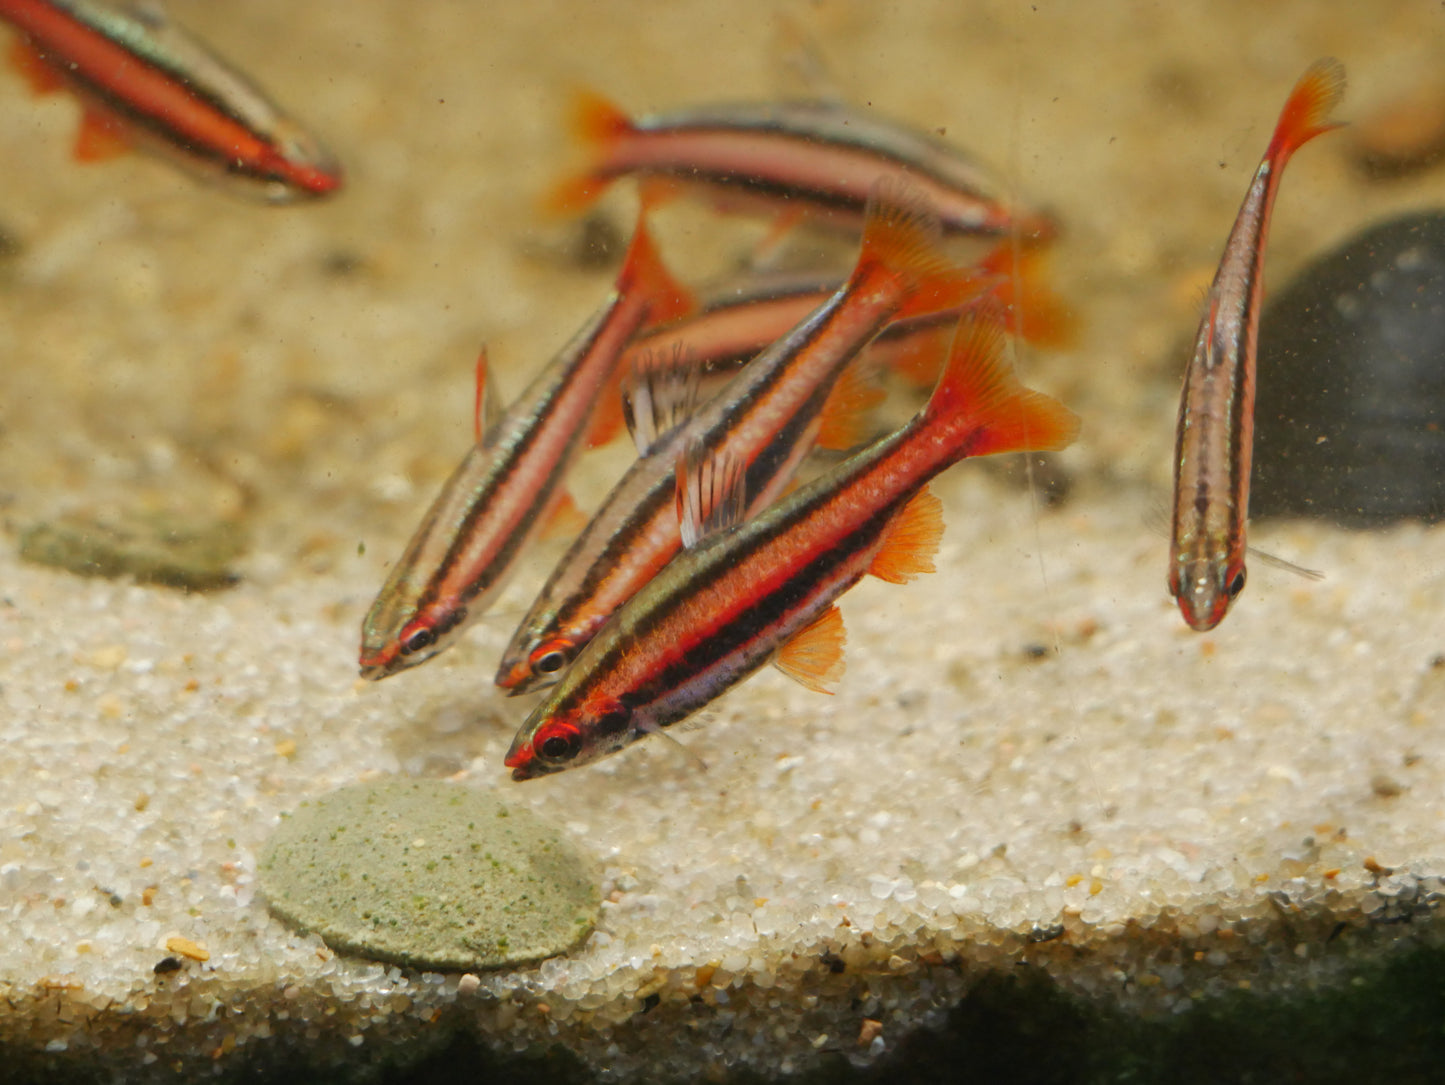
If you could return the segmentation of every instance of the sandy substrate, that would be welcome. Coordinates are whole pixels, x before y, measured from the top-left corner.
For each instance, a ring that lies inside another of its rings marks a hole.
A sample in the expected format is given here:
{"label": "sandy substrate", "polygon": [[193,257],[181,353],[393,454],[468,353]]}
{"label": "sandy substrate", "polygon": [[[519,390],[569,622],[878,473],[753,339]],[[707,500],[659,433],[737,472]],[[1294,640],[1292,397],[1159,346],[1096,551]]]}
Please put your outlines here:
{"label": "sandy substrate", "polygon": [[[987,970],[1032,961],[1072,989],[1158,1013],[1228,989],[1302,986],[1430,916],[1444,871],[1445,531],[1410,526],[1361,535],[1303,523],[1262,527],[1256,542],[1328,575],[1316,584],[1262,567],[1217,635],[1188,633],[1164,595],[1164,545],[1144,523],[1165,492],[1179,367],[1217,251],[1288,86],[1316,55],[1339,54],[1354,80],[1344,113],[1362,112],[1428,72],[1445,33],[1434,4],[1165,5],[811,4],[793,11],[847,97],[974,147],[1067,223],[1056,276],[1088,322],[1076,351],[1024,359],[1028,378],[1078,409],[1086,431],[1063,461],[1076,485],[1062,509],[1040,512],[1027,493],[964,466],[939,483],[949,525],[936,575],[904,588],[868,582],[845,600],[849,673],[832,699],[767,672],[725,699],[684,739],[706,770],[659,742],[560,778],[513,785],[500,761],[524,708],[489,687],[497,656],[558,548],[548,543],[464,644],[423,668],[374,686],[355,680],[357,625],[391,560],[470,437],[471,358],[484,337],[512,390],[592,311],[610,275],[569,264],[570,227],[538,223],[531,202],[568,159],[559,121],[569,83],[592,83],[635,110],[799,90],[771,5],[675,5],[624,24],[606,4],[414,4],[253,2],[241,8],[175,2],[174,9],[322,129],[351,168],[351,189],[335,204],[282,212],[233,203],[141,158],[85,169],[68,160],[73,104],[27,99],[17,78],[0,78],[0,160],[8,164],[0,224],[20,247],[0,263],[0,492],[10,542],[0,554],[0,992],[0,1042],[27,1053],[186,1077],[287,1039],[340,1059],[428,1039],[433,1020],[461,1021],[504,1050],[559,1038],[593,1066],[635,1075],[658,1059],[681,1073],[722,1061],[786,1069],[825,1049],[875,1055]],[[283,812],[332,787],[391,773],[457,777],[563,824],[605,868],[600,927],[576,956],[478,978],[411,973],[337,956],[271,918],[253,888],[257,853]],[[240,522],[252,541],[238,588],[205,596],[78,577],[18,562],[18,530],[68,510],[113,507]],[[1282,276],[1369,222],[1445,199],[1442,174],[1380,186],[1361,180],[1333,136],[1296,158],[1279,204],[1270,269]],[[679,205],[657,223],[665,253],[684,275],[715,274],[766,230]],[[583,466],[584,505],[626,455],[618,449]]]}

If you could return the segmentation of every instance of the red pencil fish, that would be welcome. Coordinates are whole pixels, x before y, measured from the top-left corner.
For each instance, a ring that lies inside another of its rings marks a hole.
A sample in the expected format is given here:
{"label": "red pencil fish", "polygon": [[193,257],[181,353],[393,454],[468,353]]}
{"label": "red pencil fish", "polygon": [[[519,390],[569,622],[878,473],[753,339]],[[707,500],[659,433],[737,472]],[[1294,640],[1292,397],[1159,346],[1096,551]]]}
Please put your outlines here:
{"label": "red pencil fish", "polygon": [[1327,119],[1344,93],[1345,73],[1338,60],[1324,59],[1311,66],[1295,86],[1282,111],[1274,135],[1256,171],[1228,240],[1210,290],[1183,386],[1178,420],[1168,586],[1190,628],[1203,632],[1216,627],[1245,586],[1246,525],[1251,472],[1257,341],[1265,246],[1272,208],[1285,164],[1303,143],[1338,126]]}
{"label": "red pencil fish", "polygon": [[[683,355],[696,366],[705,385],[732,377],[740,368],[824,303],[843,283],[841,276],[815,273],[794,273],[747,277],[718,289],[702,301],[699,312],[636,337],[622,361],[626,372],[645,356]],[[979,272],[998,276],[989,292],[1005,304],[1006,328],[1037,347],[1063,347],[1073,342],[1076,320],[1067,305],[1044,284],[1043,254],[1035,249],[1012,253],[1012,246],[1002,244],[980,263]],[[962,311],[961,306],[907,317],[888,324],[867,347],[867,358],[931,389]]]}
{"label": "red pencil fish", "polygon": [[[616,365],[629,338],[648,322],[673,320],[691,308],[691,296],[666,273],[640,215],[636,231],[616,284],[604,304],[501,417],[486,429],[440,492],[377,597],[363,623],[360,662],[362,677],[380,679],[425,661],[445,649],[485,608],[524,548],[565,497],[560,480],[582,443],[591,417],[594,430],[621,423],[615,379]],[[482,429],[479,389],[478,430]]]}
{"label": "red pencil fish", "polygon": [[[748,476],[748,509],[761,509],[781,492],[819,434],[825,402],[849,363],[889,320],[910,313],[955,306],[985,290],[991,279],[950,265],[936,253],[937,224],[930,213],[901,194],[874,199],[855,268],[848,281],[800,324],[755,359],[683,424],[650,423],[639,447],[644,454],[625,475],[555,569],[505,651],[495,681],[516,694],[551,682],[606,620],[684,547],[685,531],[676,509],[676,463],[679,451],[690,444],[735,461]],[[642,389],[647,402],[677,398],[653,382]],[[831,434],[838,446],[849,443],[845,435]],[[841,394],[856,399],[856,389]]]}
{"label": "red pencil fish", "polygon": [[589,205],[617,178],[631,174],[643,178],[654,192],[678,187],[704,191],[723,207],[759,208],[782,216],[786,224],[802,216],[854,229],[860,225],[869,195],[880,178],[902,180],[919,187],[949,233],[997,236],[1016,234],[1031,240],[1047,239],[1057,231],[1053,220],[1041,214],[1010,209],[998,194],[1001,187],[979,166],[956,149],[923,133],[829,101],[719,105],[632,120],[600,96],[581,92],[574,107],[574,130],[592,156],[587,172],[560,185],[547,200],[550,209],[567,213]]}
{"label": "red pencil fish", "polygon": [[341,187],[341,168],[315,137],[275,105],[256,84],[158,11],[148,7],[113,7],[87,0],[0,0],[0,15],[22,34],[14,57],[38,90],[52,90],[66,85],[81,99],[85,114],[75,152],[83,161],[107,157],[131,142],[142,145],[207,178],[224,180],[236,191],[275,203],[327,195]]}
{"label": "red pencil fish", "polygon": [[964,317],[943,375],[924,410],[900,430],[879,440],[750,520],[730,524],[742,503],[733,490],[745,483],[735,463],[690,458],[679,501],[700,531],[712,520],[714,531],[671,563],[608,622],[518,731],[505,760],[518,781],[586,764],[687,717],[770,661],[809,688],[829,693],[842,674],[843,625],[835,600],[868,573],[897,584],[929,571],[942,532],[941,503],[924,488],[933,477],[960,459],[1005,451],[1060,449],[1073,441],[1078,419],[1054,400],[1023,388],[1002,361],[1003,336],[995,313]]}

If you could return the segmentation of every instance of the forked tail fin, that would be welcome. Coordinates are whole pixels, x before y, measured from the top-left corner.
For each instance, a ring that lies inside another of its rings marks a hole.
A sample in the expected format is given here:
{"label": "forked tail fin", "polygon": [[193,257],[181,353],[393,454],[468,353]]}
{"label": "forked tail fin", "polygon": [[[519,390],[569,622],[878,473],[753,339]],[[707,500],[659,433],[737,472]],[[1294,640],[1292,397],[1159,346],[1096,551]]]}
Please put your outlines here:
{"label": "forked tail fin", "polygon": [[902,278],[905,284],[905,298],[894,319],[923,315],[960,306],[979,297],[992,281],[991,273],[955,265],[941,253],[939,220],[919,191],[904,183],[881,181],[875,186],[869,200],[858,260],[850,280],[855,283],[879,270]]}
{"label": "forked tail fin", "polygon": [[1018,451],[1053,451],[1070,445],[1078,433],[1078,416],[1050,397],[1022,386],[1004,356],[1003,316],[997,304],[991,302],[965,314],[960,321],[945,369],[924,411],[924,425],[943,441],[954,458]]}
{"label": "forked tail fin", "polygon": [[565,178],[551,189],[542,200],[542,209],[555,215],[573,215],[592,205],[611,184],[612,177],[603,173],[600,167],[617,143],[633,131],[632,123],[625,113],[604,97],[588,90],[579,89],[574,92],[568,126],[573,140],[581,146],[587,158],[587,163],[583,172]]}
{"label": "forked tail fin", "polygon": [[1340,126],[1340,122],[1331,122],[1328,117],[1343,97],[1346,84],[1345,69],[1339,61],[1332,57],[1319,60],[1310,66],[1295,85],[1282,111],[1270,144],[1265,156],[1277,169],[1282,167],[1299,147],[1316,136]]}

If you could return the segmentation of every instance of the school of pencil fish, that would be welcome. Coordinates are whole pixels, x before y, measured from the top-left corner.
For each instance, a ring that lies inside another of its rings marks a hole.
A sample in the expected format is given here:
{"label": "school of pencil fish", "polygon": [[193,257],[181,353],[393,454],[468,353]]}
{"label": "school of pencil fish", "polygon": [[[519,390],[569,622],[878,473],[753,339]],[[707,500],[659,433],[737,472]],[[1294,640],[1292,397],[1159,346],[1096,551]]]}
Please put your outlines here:
{"label": "school of pencil fish", "polygon": [[[928,482],[957,461],[1001,452],[1059,450],[1073,442],[1079,422],[1062,404],[1020,385],[1004,358],[1009,333],[1044,347],[1068,342],[1071,317],[1042,282],[1038,255],[1057,230],[1048,214],[1008,205],[985,170],[935,138],[832,102],[724,105],[632,120],[597,95],[579,94],[573,124],[591,165],[550,194],[552,210],[580,212],[620,178],[637,179],[641,208],[621,270],[601,307],[505,410],[491,402],[485,353],[477,363],[476,441],[435,499],[362,623],[362,676],[380,680],[435,657],[476,621],[547,525],[578,516],[562,483],[576,455],[628,428],[639,454],[559,562],[505,650],[494,681],[511,694],[546,691],[513,740],[505,761],[518,781],[585,764],[681,721],[769,662],[810,689],[831,693],[842,675],[844,632],[837,599],[867,574],[898,584],[930,571],[944,523]],[[102,159],[133,142],[246,195],[277,203],[326,196],[342,187],[341,169],[319,141],[233,66],[155,10],[75,0],[0,0],[0,16],[18,31],[16,59],[37,90],[69,87],[85,109],[76,157]],[[1227,241],[1186,373],[1178,420],[1168,586],[1190,628],[1214,629],[1244,587],[1256,351],[1265,239],[1283,167],[1298,148],[1325,130],[1344,89],[1343,67],[1331,58],[1314,63],[1292,90]],[[753,275],[700,300],[666,270],[646,224],[651,209],[678,194],[704,198],[718,209],[771,215],[776,239],[804,221],[858,236],[857,260],[849,274]],[[889,371],[934,387],[923,408],[900,429],[865,444],[864,413],[882,397],[879,373]],[[952,236],[991,240],[997,247],[973,264],[953,263],[944,247]],[[796,488],[793,477],[814,447],[853,453]]]}

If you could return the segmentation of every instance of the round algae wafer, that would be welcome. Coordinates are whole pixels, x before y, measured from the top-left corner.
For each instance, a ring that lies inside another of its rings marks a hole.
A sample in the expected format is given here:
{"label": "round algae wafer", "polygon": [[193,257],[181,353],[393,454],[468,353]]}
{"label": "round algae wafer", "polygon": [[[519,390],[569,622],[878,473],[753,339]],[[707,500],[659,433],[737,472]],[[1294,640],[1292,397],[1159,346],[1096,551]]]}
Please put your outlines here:
{"label": "round algae wafer", "polygon": [[580,943],[593,928],[599,906],[597,869],[560,832],[529,811],[508,808],[488,793],[431,780],[388,780],[347,787],[304,803],[283,821],[267,845],[260,862],[260,882],[274,913],[291,925],[318,934],[332,949],[410,966],[444,970],[497,968],[562,954]]}

